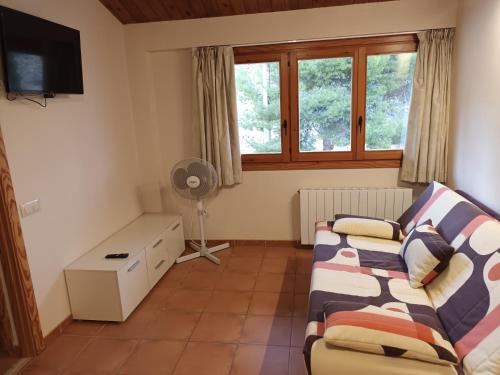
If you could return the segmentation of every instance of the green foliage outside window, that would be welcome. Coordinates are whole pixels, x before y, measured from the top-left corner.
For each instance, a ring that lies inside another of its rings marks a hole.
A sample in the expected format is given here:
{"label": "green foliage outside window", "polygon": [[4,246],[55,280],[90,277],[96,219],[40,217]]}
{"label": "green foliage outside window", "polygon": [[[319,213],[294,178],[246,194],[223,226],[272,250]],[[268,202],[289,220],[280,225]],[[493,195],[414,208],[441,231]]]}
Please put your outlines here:
{"label": "green foliage outside window", "polygon": [[[332,59],[299,60],[299,109],[300,151],[316,151],[350,150],[351,139],[352,58],[330,58]],[[392,149],[400,149],[404,144],[416,53],[412,53],[394,54],[368,56],[367,67],[366,112],[366,150]],[[280,101],[279,62],[272,63],[244,64],[236,65],[236,77],[238,97],[238,115],[242,153],[281,153],[280,122]]]}
{"label": "green foliage outside window", "polygon": [[331,151],[339,149],[350,149],[351,139],[352,63],[352,58],[334,58],[330,59],[299,60],[299,111],[300,151]]}
{"label": "green foliage outside window", "polygon": [[279,63],[273,63],[243,64],[236,66],[236,75],[238,102],[238,116],[242,153],[281,153],[281,139],[280,92]]}

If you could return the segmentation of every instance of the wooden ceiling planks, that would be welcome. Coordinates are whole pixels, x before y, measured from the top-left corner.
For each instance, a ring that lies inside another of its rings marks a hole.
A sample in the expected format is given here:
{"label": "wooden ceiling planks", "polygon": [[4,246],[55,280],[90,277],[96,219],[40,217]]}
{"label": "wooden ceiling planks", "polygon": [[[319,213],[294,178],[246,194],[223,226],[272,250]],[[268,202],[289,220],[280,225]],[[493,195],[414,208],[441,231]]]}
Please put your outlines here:
{"label": "wooden ceiling planks", "polygon": [[303,9],[358,4],[375,2],[392,1],[396,0],[99,0],[122,24],[202,18],[271,12]]}

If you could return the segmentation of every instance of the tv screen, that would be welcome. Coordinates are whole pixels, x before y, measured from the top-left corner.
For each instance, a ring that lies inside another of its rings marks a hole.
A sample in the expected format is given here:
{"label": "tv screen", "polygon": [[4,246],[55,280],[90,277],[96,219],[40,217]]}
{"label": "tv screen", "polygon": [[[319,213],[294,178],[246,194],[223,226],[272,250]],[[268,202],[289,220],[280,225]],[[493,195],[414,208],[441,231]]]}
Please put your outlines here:
{"label": "tv screen", "polygon": [[2,40],[2,59],[4,70],[6,90],[10,93],[48,93],[83,94],[83,82],[79,31],[74,29],[4,7],[0,7],[1,36]]}

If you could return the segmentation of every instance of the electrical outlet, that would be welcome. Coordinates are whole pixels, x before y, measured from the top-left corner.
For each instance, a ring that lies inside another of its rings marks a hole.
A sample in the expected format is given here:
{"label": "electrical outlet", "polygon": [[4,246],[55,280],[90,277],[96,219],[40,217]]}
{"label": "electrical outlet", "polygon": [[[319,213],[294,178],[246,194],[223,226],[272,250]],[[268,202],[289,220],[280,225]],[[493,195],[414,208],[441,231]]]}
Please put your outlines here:
{"label": "electrical outlet", "polygon": [[37,199],[21,204],[20,208],[20,212],[22,217],[26,217],[40,211],[41,207],[40,206],[40,199]]}

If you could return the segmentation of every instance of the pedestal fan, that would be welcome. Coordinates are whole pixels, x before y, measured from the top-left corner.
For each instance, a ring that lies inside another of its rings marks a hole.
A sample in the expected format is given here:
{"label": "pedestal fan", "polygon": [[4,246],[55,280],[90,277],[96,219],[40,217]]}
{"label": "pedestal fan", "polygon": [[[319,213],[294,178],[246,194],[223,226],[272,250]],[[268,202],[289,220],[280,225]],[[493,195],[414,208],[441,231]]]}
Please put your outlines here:
{"label": "pedestal fan", "polygon": [[211,253],[225,249],[229,247],[229,243],[226,243],[212,247],[207,247],[207,243],[204,223],[204,219],[207,213],[204,207],[203,200],[214,192],[218,186],[218,178],[214,167],[208,162],[204,160],[196,158],[190,158],[178,162],[171,171],[171,182],[174,189],[181,197],[192,200],[197,201],[197,212],[200,231],[200,245],[191,240],[188,246],[197,252],[177,258],[176,262],[179,263],[203,256],[215,263],[220,265],[220,260]]}

